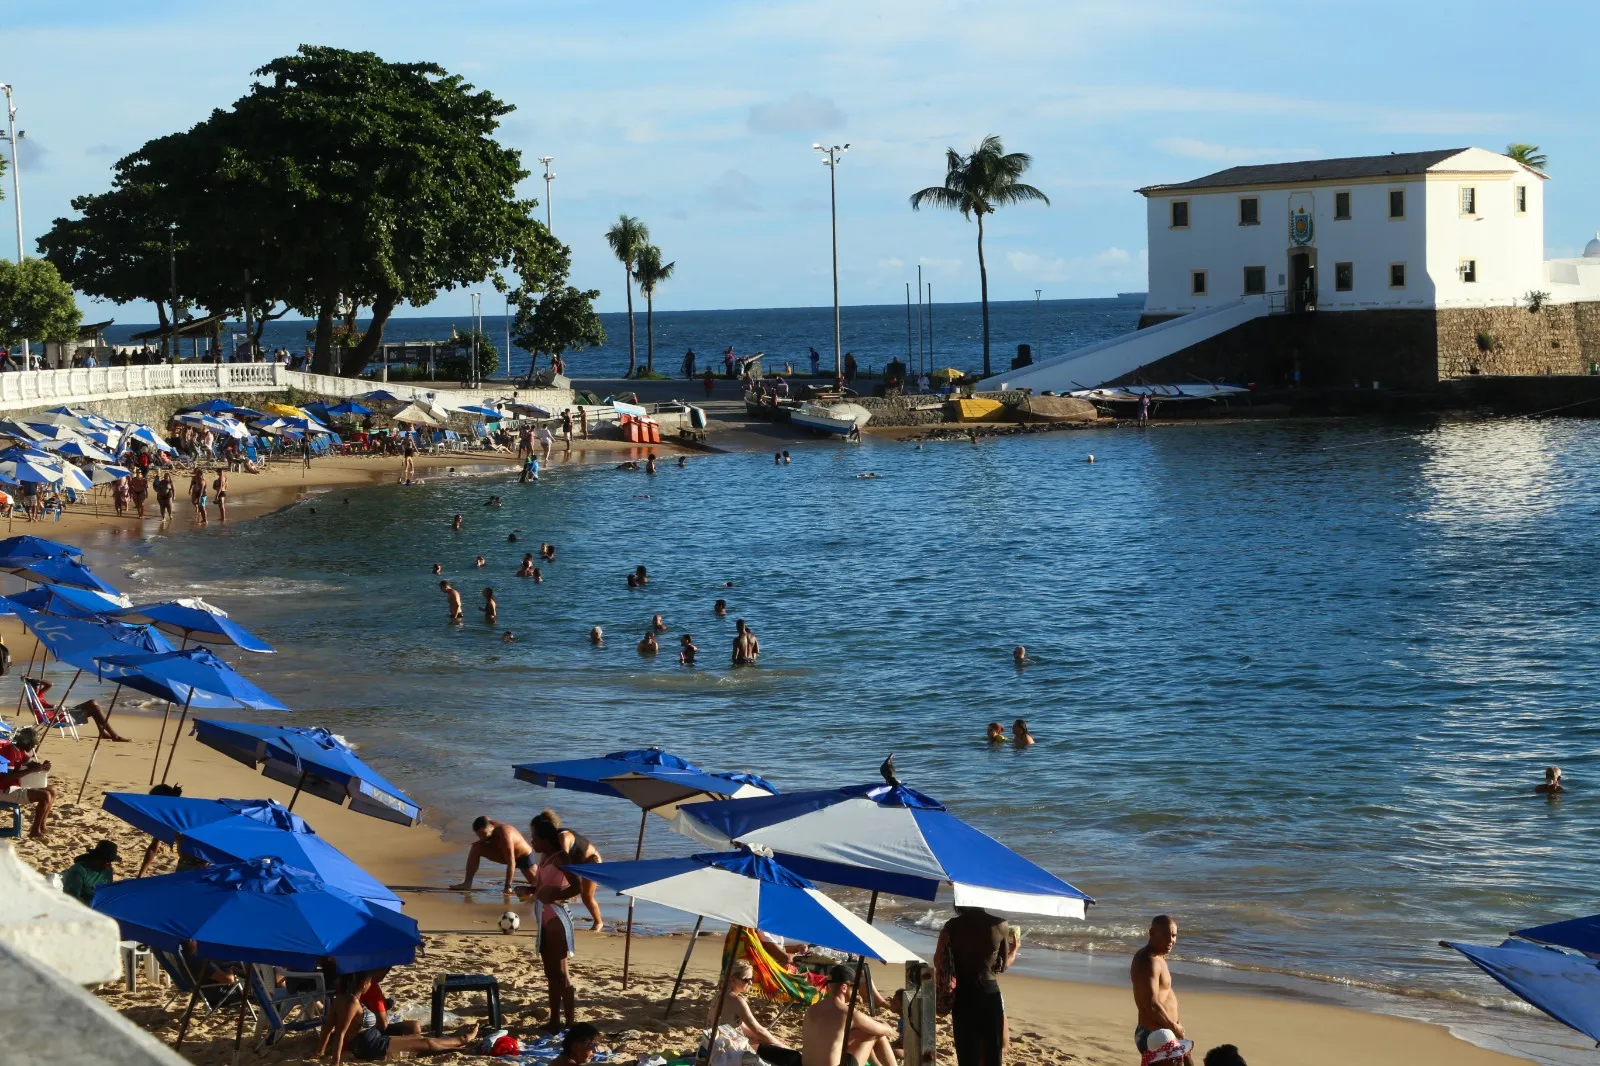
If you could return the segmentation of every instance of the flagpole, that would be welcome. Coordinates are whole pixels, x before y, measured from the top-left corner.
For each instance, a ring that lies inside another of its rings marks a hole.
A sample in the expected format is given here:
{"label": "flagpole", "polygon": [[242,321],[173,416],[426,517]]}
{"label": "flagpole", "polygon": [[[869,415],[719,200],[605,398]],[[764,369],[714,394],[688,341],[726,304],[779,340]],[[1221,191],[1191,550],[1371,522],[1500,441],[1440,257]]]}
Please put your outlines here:
{"label": "flagpole", "polygon": [[[631,894],[628,898],[628,912],[625,936],[624,960],[622,974],[622,986],[625,991],[628,987],[631,946],[631,940],[636,900]],[[642,859],[642,847],[644,840],[649,812],[647,808],[641,811],[641,818],[636,849],[635,861]]]}
{"label": "flagpole", "polygon": [[[81,802],[98,750],[104,738],[103,730],[97,737],[85,770],[84,776],[78,793],[75,802]],[[122,686],[119,681],[105,716],[106,729],[110,729],[110,723]]]}

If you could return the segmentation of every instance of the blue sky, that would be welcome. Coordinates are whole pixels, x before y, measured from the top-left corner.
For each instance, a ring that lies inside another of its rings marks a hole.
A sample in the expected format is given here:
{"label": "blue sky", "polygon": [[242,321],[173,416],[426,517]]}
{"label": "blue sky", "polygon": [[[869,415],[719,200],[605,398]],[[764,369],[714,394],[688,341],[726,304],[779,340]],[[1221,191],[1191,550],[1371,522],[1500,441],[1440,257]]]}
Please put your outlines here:
{"label": "blue sky", "polygon": [[[1145,288],[1143,202],[1134,187],[1195,176],[1238,163],[1533,141],[1551,156],[1545,236],[1550,255],[1574,254],[1600,225],[1600,124],[1593,101],[1600,5],[1593,0],[1262,2],[1258,0],[937,0],[702,2],[259,0],[255,4],[150,0],[9,0],[2,79],[17,86],[27,247],[79,193],[106,189],[111,163],[146,140],[192,124],[243,94],[250,70],[304,42],[373,50],[392,60],[433,60],[516,105],[501,134],[537,173],[537,155],[555,155],[554,232],[574,248],[574,282],[602,289],[602,310],[622,308],[621,271],[604,246],[603,230],[622,211],[643,218],[678,273],[658,294],[659,309],[820,305],[830,302],[827,174],[810,147],[814,139],[853,146],[839,171],[841,284],[844,303],[899,302],[920,263],[938,301],[977,299],[975,227],[952,214],[908,209],[909,193],[942,180],[945,146],[966,150],[988,132],[1035,158],[1030,177],[1053,205],[1009,208],[990,224],[986,246],[992,299],[1092,296]],[[428,313],[464,313],[466,295],[444,293]],[[154,318],[147,307],[110,309],[122,322]]]}

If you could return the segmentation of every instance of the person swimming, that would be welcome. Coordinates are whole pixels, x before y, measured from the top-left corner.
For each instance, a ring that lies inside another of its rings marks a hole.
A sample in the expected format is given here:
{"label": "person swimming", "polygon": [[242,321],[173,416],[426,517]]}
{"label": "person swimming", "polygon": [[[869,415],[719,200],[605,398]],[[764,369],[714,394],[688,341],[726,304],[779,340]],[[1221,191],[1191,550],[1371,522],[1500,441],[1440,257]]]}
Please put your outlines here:
{"label": "person swimming", "polygon": [[551,543],[541,543],[540,554],[543,559],[551,562],[555,561],[556,555],[556,547]]}
{"label": "person swimming", "polygon": [[715,602],[713,610],[718,617],[725,617],[727,613],[727,604],[725,599],[718,598]]}
{"label": "person swimming", "polygon": [[1020,718],[1014,720],[1012,731],[1012,741],[1015,746],[1021,748],[1029,747],[1035,745],[1035,739],[1032,735],[1025,720]]}
{"label": "person swimming", "polygon": [[988,724],[986,739],[990,745],[995,745],[1004,743],[1007,739],[1005,735],[1003,726],[997,721],[993,721]]}
{"label": "person swimming", "polygon": [[518,535],[514,532],[507,535],[507,543],[514,543],[518,542]]}
{"label": "person swimming", "polygon": [[693,642],[690,634],[684,633],[680,639],[680,645],[679,664],[693,666],[699,649]]}
{"label": "person swimming", "polygon": [[639,587],[638,577],[633,573],[629,573],[626,578],[626,584],[629,589],[635,589]]}
{"label": "person swimming", "polygon": [[604,642],[603,628],[597,625],[592,627],[589,633],[589,642],[594,646],[603,646]]}
{"label": "person swimming", "polygon": [[501,640],[502,643],[513,643],[517,639],[513,633],[509,630],[502,633]]}
{"label": "person swimming", "polygon": [[483,600],[483,612],[486,623],[492,626],[497,622],[498,614],[498,608],[493,588],[485,587],[482,592]]}
{"label": "person swimming", "polygon": [[648,584],[648,573],[646,568],[642,563],[635,568],[635,575],[639,586],[642,587]]}
{"label": "person swimming", "polygon": [[1013,660],[1015,665],[1020,667],[1028,664],[1032,662],[1028,657],[1025,645],[1016,645],[1013,651]]}
{"label": "person swimming", "polygon": [[525,553],[520,566],[515,576],[521,578],[528,578],[534,576],[536,569],[533,562],[534,558],[533,553]]}
{"label": "person swimming", "polygon": [[668,627],[661,614],[658,613],[652,616],[651,625],[652,631],[659,633],[667,631]]}
{"label": "person swimming", "polygon": [[459,513],[454,515],[451,525],[452,532],[460,532],[463,528],[463,516]]}
{"label": "person swimming", "polygon": [[1544,782],[1534,788],[1534,792],[1552,795],[1566,791],[1562,782],[1562,772],[1559,766],[1546,766],[1544,773]]}
{"label": "person swimming", "polygon": [[655,656],[659,651],[659,646],[654,631],[650,630],[646,632],[642,639],[637,643],[637,651],[644,656]]}
{"label": "person swimming", "polygon": [[543,580],[541,568],[534,567],[531,576],[534,583],[542,583]]}
{"label": "person swimming", "polygon": [[432,572],[434,575],[438,575],[442,574],[442,564],[435,562],[432,567]]}
{"label": "person swimming", "polygon": [[475,568],[483,568],[487,565],[485,557],[481,554],[476,556],[474,564]]}

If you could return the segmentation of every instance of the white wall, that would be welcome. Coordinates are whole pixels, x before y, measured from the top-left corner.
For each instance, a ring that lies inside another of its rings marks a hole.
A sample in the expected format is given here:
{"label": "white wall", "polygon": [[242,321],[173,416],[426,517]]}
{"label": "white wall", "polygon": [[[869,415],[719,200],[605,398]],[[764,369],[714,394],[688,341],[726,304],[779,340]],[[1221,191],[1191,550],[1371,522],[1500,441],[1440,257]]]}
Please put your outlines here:
{"label": "white wall", "polygon": [[[1429,266],[1437,291],[1437,306],[1502,306],[1520,303],[1528,292],[1543,287],[1543,180],[1531,174],[1514,175],[1463,174],[1429,176],[1427,210]],[[1477,215],[1468,217],[1460,212],[1461,194],[1464,187],[1476,189]],[[1461,281],[1460,263],[1463,258],[1476,259],[1478,279],[1473,284]],[[1514,191],[1519,184],[1527,189],[1527,212],[1515,212]]]}

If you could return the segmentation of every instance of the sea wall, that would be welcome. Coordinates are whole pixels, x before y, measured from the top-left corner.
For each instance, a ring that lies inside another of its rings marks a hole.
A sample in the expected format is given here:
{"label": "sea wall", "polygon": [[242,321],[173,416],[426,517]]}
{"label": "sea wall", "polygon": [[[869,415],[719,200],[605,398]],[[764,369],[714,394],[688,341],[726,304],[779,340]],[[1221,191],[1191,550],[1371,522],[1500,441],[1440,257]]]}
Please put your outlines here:
{"label": "sea wall", "polygon": [[1463,308],[1440,309],[1437,314],[1440,379],[1470,376],[1575,375],[1587,373],[1590,364],[1600,361],[1600,303],[1546,305],[1535,313],[1523,307]]}

